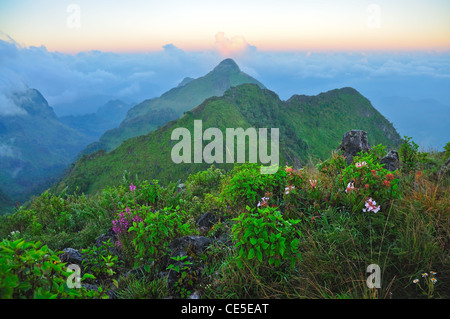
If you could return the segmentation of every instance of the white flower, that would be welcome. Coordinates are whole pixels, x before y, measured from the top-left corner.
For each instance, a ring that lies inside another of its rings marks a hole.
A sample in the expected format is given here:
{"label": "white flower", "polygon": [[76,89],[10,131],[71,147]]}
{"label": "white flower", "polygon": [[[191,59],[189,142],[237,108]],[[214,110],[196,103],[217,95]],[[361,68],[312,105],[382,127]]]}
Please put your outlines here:
{"label": "white flower", "polygon": [[286,195],[289,194],[290,191],[296,187],[291,185],[285,188],[285,193]]}
{"label": "white flower", "polygon": [[363,162],[359,162],[355,164],[357,168],[359,168],[367,165],[367,164],[364,160]]}
{"label": "white flower", "polygon": [[353,190],[355,189],[354,184],[355,183],[349,182],[345,191],[345,192],[349,193],[348,192]]}
{"label": "white flower", "polygon": [[376,202],[370,198],[365,202],[365,207],[367,207],[363,209],[363,212],[368,212],[372,211],[372,212],[376,213],[380,210],[380,206],[376,206]]}

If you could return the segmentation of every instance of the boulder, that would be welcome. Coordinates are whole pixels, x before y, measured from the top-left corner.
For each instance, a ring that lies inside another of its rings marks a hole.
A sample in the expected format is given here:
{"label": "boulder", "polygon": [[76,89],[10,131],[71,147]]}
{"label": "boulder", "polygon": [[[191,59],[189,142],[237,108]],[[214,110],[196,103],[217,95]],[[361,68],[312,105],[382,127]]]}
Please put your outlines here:
{"label": "boulder", "polygon": [[384,168],[390,171],[394,171],[398,169],[399,169],[400,164],[399,159],[399,155],[397,151],[393,150],[392,149],[389,153],[380,160],[380,164],[384,164]]}
{"label": "boulder", "polygon": [[370,148],[367,137],[367,132],[360,130],[353,130],[344,134],[341,144],[337,150],[339,151],[343,151],[343,155],[346,159],[348,165],[352,163],[353,159],[358,153],[362,151],[367,152]]}
{"label": "boulder", "polygon": [[175,239],[169,245],[169,247],[172,251],[172,257],[181,256],[184,255],[180,253],[189,251],[193,253],[198,254],[202,253],[206,247],[210,245],[212,241],[212,239],[202,236],[186,236]]}
{"label": "boulder", "polygon": [[209,230],[213,225],[217,223],[219,219],[215,214],[211,213],[204,213],[196,222],[196,223],[200,228],[204,228]]}
{"label": "boulder", "polygon": [[78,250],[71,248],[66,248],[62,250],[65,252],[61,254],[60,253],[59,257],[62,263],[63,262],[69,264],[76,264],[80,266],[81,266],[84,259],[82,255]]}

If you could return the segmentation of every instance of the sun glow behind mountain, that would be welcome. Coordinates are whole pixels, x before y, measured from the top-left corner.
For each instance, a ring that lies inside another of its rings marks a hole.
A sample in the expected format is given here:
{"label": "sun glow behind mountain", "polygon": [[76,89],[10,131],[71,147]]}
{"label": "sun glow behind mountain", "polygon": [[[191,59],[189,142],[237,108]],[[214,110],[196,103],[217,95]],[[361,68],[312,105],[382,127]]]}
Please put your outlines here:
{"label": "sun glow behind mountain", "polygon": [[[210,50],[218,47],[225,52],[244,52],[248,46],[264,51],[329,50],[450,50],[450,2],[441,0],[425,1],[364,1],[291,1],[287,0],[277,1],[260,0],[256,1],[172,1],[86,1],[10,1],[0,3],[0,30],[24,46],[45,46],[48,50],[70,53],[93,50],[120,52],[137,52],[156,51],[169,42],[186,51]],[[221,32],[229,37],[218,43]]]}

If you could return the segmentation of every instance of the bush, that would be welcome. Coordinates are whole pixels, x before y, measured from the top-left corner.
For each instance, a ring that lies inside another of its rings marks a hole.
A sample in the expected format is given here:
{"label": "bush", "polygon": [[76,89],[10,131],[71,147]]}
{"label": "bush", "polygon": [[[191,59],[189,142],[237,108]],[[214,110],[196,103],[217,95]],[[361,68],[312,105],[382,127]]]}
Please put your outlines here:
{"label": "bush", "polygon": [[[61,262],[56,254],[45,245],[43,245],[39,242],[31,242],[20,239],[13,241],[5,240],[0,243],[0,299],[9,299],[13,298],[28,299],[83,298],[91,298],[96,296],[100,296],[98,292],[89,291],[82,287],[77,289],[68,288],[67,281],[72,272],[66,270],[66,264]],[[92,277],[86,273],[81,280]]]}
{"label": "bush", "polygon": [[236,247],[239,251],[238,264],[240,268],[246,263],[250,263],[253,267],[266,267],[273,266],[277,267],[289,265],[290,267],[294,266],[297,260],[301,259],[301,255],[298,249],[299,241],[302,235],[300,231],[294,227],[301,221],[297,220],[284,220],[282,214],[274,208],[269,208],[257,209],[256,213],[253,209],[247,207],[248,212],[242,214],[233,220],[237,223],[232,227],[233,239]]}

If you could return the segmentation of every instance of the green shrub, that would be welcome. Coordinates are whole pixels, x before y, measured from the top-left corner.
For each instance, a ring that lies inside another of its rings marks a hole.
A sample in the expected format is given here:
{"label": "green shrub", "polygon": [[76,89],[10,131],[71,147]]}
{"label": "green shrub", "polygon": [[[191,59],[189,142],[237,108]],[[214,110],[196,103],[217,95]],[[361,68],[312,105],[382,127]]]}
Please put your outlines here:
{"label": "green shrub", "polygon": [[246,164],[236,165],[232,171],[228,174],[228,178],[223,183],[220,196],[223,202],[239,210],[243,210],[246,206],[255,207],[262,197],[266,196],[270,192],[274,203],[282,202],[284,185],[286,184],[286,173],[283,169],[279,169],[275,174],[261,174],[260,165],[253,163],[244,163]]}
{"label": "green shrub", "polygon": [[137,253],[136,258],[135,265],[144,264],[162,257],[167,253],[167,249],[171,241],[176,238],[190,234],[194,232],[192,225],[185,222],[186,214],[178,206],[174,209],[171,207],[166,207],[160,211],[152,212],[148,212],[141,222],[133,222],[133,226],[130,227],[128,231],[134,233],[133,245]]}
{"label": "green shrub", "polygon": [[[66,264],[61,262],[57,255],[45,245],[43,245],[39,242],[31,242],[20,239],[13,241],[5,240],[0,243],[0,299],[34,299],[77,298],[91,298],[100,296],[98,292],[89,291],[84,288],[68,288],[67,281],[72,273],[66,269]],[[92,277],[86,273],[81,280]]]}
{"label": "green shrub", "polygon": [[238,264],[241,269],[244,262],[259,267],[266,267],[273,266],[278,267],[286,264],[293,267],[298,260],[302,258],[298,249],[299,241],[302,235],[300,231],[294,227],[301,221],[297,220],[285,220],[280,212],[274,208],[269,207],[255,210],[247,207],[248,212],[240,214],[238,218],[232,219],[236,222],[232,228],[233,238],[236,247],[239,251]]}

